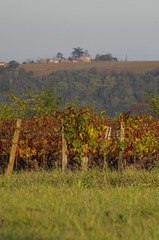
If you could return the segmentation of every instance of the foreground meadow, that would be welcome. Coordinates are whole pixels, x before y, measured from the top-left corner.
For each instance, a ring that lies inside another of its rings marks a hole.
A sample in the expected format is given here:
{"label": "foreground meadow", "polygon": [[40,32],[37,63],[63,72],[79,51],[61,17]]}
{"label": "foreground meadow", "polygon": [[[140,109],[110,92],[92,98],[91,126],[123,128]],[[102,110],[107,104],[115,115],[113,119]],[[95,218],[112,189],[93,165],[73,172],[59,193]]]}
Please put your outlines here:
{"label": "foreground meadow", "polygon": [[154,169],[150,172],[143,170],[128,169],[121,174],[116,171],[110,172],[95,170],[71,172],[63,173],[59,170],[34,172],[36,171],[15,173],[10,177],[0,176],[0,239],[71,239],[135,239],[159,239],[159,178],[158,169]]}

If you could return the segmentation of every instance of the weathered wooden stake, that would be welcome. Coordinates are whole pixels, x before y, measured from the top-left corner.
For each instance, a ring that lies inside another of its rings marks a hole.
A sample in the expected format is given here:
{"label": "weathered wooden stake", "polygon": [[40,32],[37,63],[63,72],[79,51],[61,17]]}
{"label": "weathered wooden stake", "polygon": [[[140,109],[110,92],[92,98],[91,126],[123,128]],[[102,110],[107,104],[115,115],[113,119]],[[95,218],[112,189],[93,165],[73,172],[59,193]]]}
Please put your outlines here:
{"label": "weathered wooden stake", "polygon": [[18,144],[20,131],[21,123],[21,119],[17,119],[16,127],[13,138],[13,141],[10,154],[9,162],[6,173],[7,176],[11,175],[13,170],[15,160],[16,152]]}
{"label": "weathered wooden stake", "polygon": [[[121,170],[123,169],[123,162],[124,148],[121,147],[121,150],[119,154],[118,169]],[[124,130],[122,122],[121,121],[120,135],[120,139],[119,137],[120,143],[124,140]]]}
{"label": "weathered wooden stake", "polygon": [[62,125],[62,171],[65,171],[67,168],[67,144],[64,134],[64,128]]}
{"label": "weathered wooden stake", "polygon": [[136,163],[137,155],[136,151],[136,147],[134,143],[133,145],[133,149],[134,155],[134,165]]}
{"label": "weathered wooden stake", "polygon": [[86,154],[82,152],[81,154],[81,158],[82,170],[87,170],[88,164],[88,158],[87,154]]}
{"label": "weathered wooden stake", "polygon": [[110,140],[111,136],[111,127],[108,127],[105,134],[105,139],[106,139]]}
{"label": "weathered wooden stake", "polygon": [[[107,151],[106,146],[104,146],[105,150],[104,155],[103,153],[104,158],[104,162],[103,169],[107,169],[107,156],[106,158],[107,154]],[[108,127],[105,134],[105,139],[108,139],[108,142],[111,138],[111,127]]]}
{"label": "weathered wooden stake", "polygon": [[83,145],[82,148],[85,149],[85,150],[81,152],[81,162],[82,170],[87,170],[88,164],[88,158],[87,153],[85,153],[87,148],[86,145]]}

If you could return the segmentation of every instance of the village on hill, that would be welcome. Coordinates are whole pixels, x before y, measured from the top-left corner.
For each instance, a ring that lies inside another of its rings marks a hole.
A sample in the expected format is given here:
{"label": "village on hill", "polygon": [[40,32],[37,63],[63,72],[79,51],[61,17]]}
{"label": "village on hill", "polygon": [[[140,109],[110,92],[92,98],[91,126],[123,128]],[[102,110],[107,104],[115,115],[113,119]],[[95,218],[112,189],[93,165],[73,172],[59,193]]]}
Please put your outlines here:
{"label": "village on hill", "polygon": [[[82,48],[78,47],[77,48],[73,48],[73,50],[71,54],[72,55],[67,58],[65,58],[61,52],[58,52],[55,57],[49,58],[47,57],[43,58],[39,57],[36,61],[29,59],[28,59],[25,61],[23,61],[23,64],[38,63],[56,63],[54,64],[61,63],[70,63],[83,62],[88,63],[92,61],[118,61],[118,59],[117,58],[112,56],[113,55],[109,53],[100,55],[101,54],[96,54],[96,55],[94,59],[93,60],[91,56],[88,52],[88,50],[83,50]],[[9,64],[6,62],[0,62],[0,66],[6,66]]]}
{"label": "village on hill", "polygon": [[77,62],[91,62],[91,60],[92,60],[90,55],[85,54],[78,57],[75,57],[70,59],[60,58],[51,58],[53,59],[47,58],[39,58],[37,59],[37,63],[58,63],[62,62],[62,63]]}

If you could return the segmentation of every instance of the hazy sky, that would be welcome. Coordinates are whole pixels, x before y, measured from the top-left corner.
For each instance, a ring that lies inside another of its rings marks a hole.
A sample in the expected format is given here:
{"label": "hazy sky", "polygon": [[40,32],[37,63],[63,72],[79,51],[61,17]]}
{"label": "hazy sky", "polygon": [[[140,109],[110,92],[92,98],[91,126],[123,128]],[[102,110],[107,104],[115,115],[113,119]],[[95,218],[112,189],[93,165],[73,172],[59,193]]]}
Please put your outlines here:
{"label": "hazy sky", "polygon": [[73,48],[77,46],[87,50],[93,58],[97,53],[102,54],[110,53],[120,60],[124,60],[127,54],[128,60],[159,60],[159,0],[0,0],[0,61],[7,61],[14,60],[21,62],[30,59],[36,60],[40,57],[51,57],[56,56],[57,52],[63,53],[64,57],[70,56]]}

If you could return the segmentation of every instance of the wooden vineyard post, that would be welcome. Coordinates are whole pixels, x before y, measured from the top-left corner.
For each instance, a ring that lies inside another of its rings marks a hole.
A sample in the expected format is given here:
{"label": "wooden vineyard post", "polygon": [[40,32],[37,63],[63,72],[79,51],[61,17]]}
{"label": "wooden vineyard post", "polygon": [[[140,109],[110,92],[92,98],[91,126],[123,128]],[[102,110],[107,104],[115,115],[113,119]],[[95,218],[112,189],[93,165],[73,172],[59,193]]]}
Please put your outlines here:
{"label": "wooden vineyard post", "polygon": [[87,147],[88,146],[84,145],[82,147],[83,151],[81,153],[81,162],[82,170],[87,170],[88,164],[88,157],[86,152],[88,151],[86,151]]}
{"label": "wooden vineyard post", "polygon": [[[105,139],[108,139],[108,142],[111,138],[111,127],[108,127],[105,134]],[[107,153],[107,149],[105,149],[104,156],[104,168],[103,166],[104,169],[107,168],[107,161],[106,157]]]}
{"label": "wooden vineyard post", "polygon": [[67,144],[64,134],[64,128],[62,125],[62,171],[65,171],[67,168]]}
{"label": "wooden vineyard post", "polygon": [[87,170],[88,164],[88,157],[86,153],[82,152],[81,155],[81,160],[82,170]]}
{"label": "wooden vineyard post", "polygon": [[136,163],[137,153],[136,152],[136,148],[135,144],[133,144],[133,148],[134,156],[134,165]]}
{"label": "wooden vineyard post", "polygon": [[13,141],[10,154],[9,163],[7,168],[6,175],[7,176],[11,175],[13,170],[15,160],[16,152],[18,144],[20,131],[21,123],[21,119],[17,119],[16,127],[13,138]]}
{"label": "wooden vineyard post", "polygon": [[105,139],[106,139],[110,140],[111,136],[111,127],[108,127],[105,134]]}
{"label": "wooden vineyard post", "polygon": [[[121,152],[120,150],[119,156],[118,167],[119,171],[123,169],[123,162],[124,148],[121,147]],[[124,130],[122,122],[121,121],[120,135],[120,140],[119,138],[120,142],[121,143],[124,139]]]}

